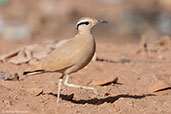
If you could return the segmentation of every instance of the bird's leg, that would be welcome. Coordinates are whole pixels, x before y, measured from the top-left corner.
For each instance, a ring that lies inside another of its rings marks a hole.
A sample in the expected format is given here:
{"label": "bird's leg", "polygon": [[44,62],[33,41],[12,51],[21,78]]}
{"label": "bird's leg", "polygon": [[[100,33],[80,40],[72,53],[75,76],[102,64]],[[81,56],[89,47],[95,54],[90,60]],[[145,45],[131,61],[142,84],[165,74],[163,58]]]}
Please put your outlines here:
{"label": "bird's leg", "polygon": [[80,88],[93,90],[93,91],[97,96],[98,94],[95,88],[91,87],[83,86],[72,84],[70,84],[68,83],[69,75],[66,75],[66,78],[64,84],[67,86],[76,88]]}
{"label": "bird's leg", "polygon": [[64,75],[63,75],[59,78],[58,83],[58,87],[57,100],[57,104],[59,102],[60,94],[62,83],[62,82]]}

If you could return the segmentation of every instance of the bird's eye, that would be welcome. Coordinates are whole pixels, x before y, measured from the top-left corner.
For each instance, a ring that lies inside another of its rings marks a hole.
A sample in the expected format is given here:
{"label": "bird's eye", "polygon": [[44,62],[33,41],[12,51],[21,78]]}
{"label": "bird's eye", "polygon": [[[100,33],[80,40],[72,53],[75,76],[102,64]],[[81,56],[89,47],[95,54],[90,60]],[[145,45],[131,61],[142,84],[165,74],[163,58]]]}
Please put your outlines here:
{"label": "bird's eye", "polygon": [[90,24],[88,23],[90,22],[85,22],[86,25]]}

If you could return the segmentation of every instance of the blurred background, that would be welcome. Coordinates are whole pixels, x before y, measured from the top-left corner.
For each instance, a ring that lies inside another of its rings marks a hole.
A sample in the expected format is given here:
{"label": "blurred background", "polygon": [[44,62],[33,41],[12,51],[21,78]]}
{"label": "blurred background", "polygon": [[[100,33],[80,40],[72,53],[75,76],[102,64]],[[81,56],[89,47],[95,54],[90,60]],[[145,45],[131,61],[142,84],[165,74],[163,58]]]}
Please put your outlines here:
{"label": "blurred background", "polygon": [[76,23],[78,19],[84,16],[88,16],[93,17],[99,19],[104,19],[110,23],[105,25],[100,25],[93,31],[96,37],[96,40],[101,40],[123,42],[139,42],[143,35],[147,39],[153,41],[160,38],[163,35],[171,35],[171,0],[35,0],[0,0],[0,40],[11,42],[27,42],[35,40],[55,39],[59,40],[73,36],[76,32]]}

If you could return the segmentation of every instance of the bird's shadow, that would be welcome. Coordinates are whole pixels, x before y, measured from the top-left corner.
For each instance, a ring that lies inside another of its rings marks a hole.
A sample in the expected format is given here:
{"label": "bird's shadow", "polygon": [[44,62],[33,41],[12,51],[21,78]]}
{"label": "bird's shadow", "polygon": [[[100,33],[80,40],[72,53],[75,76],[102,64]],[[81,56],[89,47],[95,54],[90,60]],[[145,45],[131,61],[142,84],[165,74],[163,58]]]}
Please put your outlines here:
{"label": "bird's shadow", "polygon": [[[106,102],[109,103],[113,103],[119,99],[120,98],[129,98],[136,99],[140,99],[144,98],[148,96],[155,96],[155,94],[150,94],[136,95],[122,94],[117,95],[115,96],[111,96],[103,98],[94,98],[86,100],[75,100],[73,99],[74,95],[75,94],[65,95],[61,94],[60,96],[63,100],[73,102],[71,103],[80,104],[89,104],[98,105],[102,104]],[[52,95],[56,97],[57,97],[57,94],[52,93],[48,93],[46,94]]]}

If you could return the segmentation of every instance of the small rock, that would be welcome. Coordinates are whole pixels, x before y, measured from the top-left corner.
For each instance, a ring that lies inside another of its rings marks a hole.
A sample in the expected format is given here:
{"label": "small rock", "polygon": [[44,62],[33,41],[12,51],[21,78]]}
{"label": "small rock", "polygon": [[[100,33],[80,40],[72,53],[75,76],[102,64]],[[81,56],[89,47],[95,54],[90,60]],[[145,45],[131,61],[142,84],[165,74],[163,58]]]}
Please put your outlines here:
{"label": "small rock", "polygon": [[106,92],[104,96],[109,96],[111,94],[107,92]]}
{"label": "small rock", "polygon": [[7,100],[2,100],[3,103],[7,105],[12,105],[11,101]]}
{"label": "small rock", "polygon": [[6,72],[0,71],[0,79],[7,80],[12,80],[14,77],[8,72]]}
{"label": "small rock", "polygon": [[165,58],[165,57],[161,55],[159,56],[158,57],[159,60],[164,60]]}
{"label": "small rock", "polygon": [[164,80],[160,80],[156,81],[150,88],[150,91],[154,92],[158,92],[164,90],[168,89],[166,88],[171,88],[171,85]]}
{"label": "small rock", "polygon": [[15,73],[13,76],[12,74],[8,72],[0,71],[0,79],[5,80],[13,80],[14,81],[19,80],[19,76],[18,73]]}
{"label": "small rock", "polygon": [[43,89],[39,87],[35,88],[31,88],[26,90],[26,92],[30,93],[32,95],[36,96],[40,95],[43,91]]}

